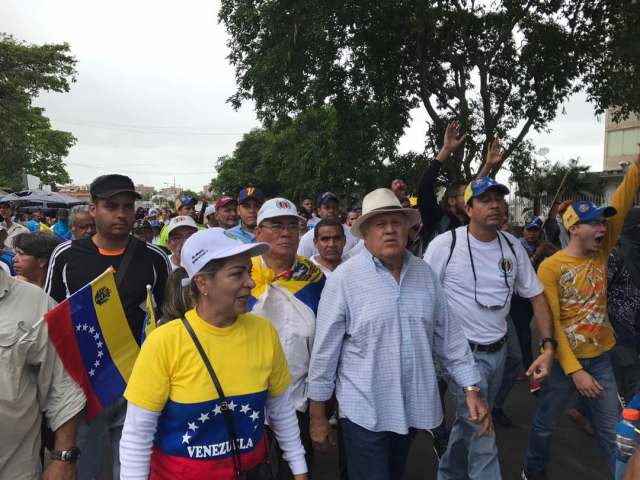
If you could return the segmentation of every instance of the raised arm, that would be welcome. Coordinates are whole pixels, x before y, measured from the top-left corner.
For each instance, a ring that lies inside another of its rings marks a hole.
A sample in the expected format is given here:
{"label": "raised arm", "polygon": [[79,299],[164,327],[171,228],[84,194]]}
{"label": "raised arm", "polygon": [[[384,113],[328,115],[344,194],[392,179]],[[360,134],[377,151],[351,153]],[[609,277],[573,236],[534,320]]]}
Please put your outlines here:
{"label": "raised arm", "polygon": [[499,169],[502,162],[503,152],[501,148],[500,140],[497,138],[491,142],[487,151],[485,162],[481,169],[478,173],[477,178],[491,175],[493,173],[495,177],[495,175]]}

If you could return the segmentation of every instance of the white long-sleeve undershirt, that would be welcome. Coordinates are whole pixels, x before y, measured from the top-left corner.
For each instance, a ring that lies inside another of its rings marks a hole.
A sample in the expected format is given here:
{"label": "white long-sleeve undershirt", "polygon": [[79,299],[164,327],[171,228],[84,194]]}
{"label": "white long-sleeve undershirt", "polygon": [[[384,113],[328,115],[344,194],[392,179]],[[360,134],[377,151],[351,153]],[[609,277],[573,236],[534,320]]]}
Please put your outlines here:
{"label": "white long-sleeve undershirt", "polygon": [[[146,409],[129,402],[126,417],[120,442],[120,461],[121,465],[120,476],[121,480],[147,480],[149,476],[152,448],[160,413]],[[293,474],[299,474],[307,472],[304,449],[300,440],[300,434],[296,412],[288,397],[288,391],[276,397],[267,397],[266,406],[269,423],[283,452],[283,458],[288,462]]]}

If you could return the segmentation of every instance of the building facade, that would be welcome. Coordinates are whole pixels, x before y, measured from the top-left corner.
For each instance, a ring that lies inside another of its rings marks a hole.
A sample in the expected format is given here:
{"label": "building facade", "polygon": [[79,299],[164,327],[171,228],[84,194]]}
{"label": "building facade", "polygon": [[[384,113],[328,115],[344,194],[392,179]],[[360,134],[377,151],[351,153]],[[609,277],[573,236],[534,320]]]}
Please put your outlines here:
{"label": "building facade", "polygon": [[621,170],[621,162],[631,162],[635,159],[639,152],[640,134],[640,118],[637,116],[631,116],[626,120],[619,122],[613,122],[609,111],[607,111],[605,119],[605,129],[604,160],[603,171]]}

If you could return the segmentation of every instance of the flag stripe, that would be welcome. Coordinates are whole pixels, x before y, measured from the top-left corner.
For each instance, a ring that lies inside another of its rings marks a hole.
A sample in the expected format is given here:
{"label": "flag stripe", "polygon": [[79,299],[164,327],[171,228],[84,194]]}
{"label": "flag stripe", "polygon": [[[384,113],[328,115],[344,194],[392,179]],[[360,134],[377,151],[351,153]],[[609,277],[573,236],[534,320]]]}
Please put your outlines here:
{"label": "flag stripe", "polygon": [[70,376],[82,387],[87,399],[87,412],[89,419],[93,418],[102,408],[100,401],[95,394],[83,365],[82,355],[77,344],[73,324],[71,320],[71,307],[69,302],[63,302],[46,314],[45,318],[47,322],[49,337],[56,349],[61,360]]}
{"label": "flag stripe", "polygon": [[[88,373],[91,385],[102,406],[108,405],[117,399],[121,397],[126,387],[126,382],[113,360],[110,352],[106,344],[106,339],[94,307],[93,290],[91,285],[87,285],[68,298],[71,305],[71,315],[78,345],[84,367]],[[110,301],[106,303],[116,303]]]}
{"label": "flag stripe", "polygon": [[[130,376],[139,351],[139,347],[128,323],[115,283],[115,277],[112,273],[103,279],[104,285],[110,290],[111,296],[110,300],[101,304],[95,301],[95,295],[92,295],[91,301],[111,357],[126,385]],[[94,294],[98,286],[95,281],[93,290]]]}

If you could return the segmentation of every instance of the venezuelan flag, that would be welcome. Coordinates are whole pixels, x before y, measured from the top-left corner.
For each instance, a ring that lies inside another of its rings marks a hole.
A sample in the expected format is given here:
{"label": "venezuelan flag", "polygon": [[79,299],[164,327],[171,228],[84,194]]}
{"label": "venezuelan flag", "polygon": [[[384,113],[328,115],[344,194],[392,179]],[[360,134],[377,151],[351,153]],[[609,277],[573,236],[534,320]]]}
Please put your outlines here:
{"label": "venezuelan flag", "polygon": [[153,330],[155,330],[157,324],[154,305],[155,303],[153,298],[151,284],[146,286],[147,291],[146,304],[146,314],[144,323],[143,328],[141,334],[140,344],[142,344]]}
{"label": "venezuelan flag", "polygon": [[70,376],[82,387],[87,398],[87,417],[89,421],[104,408],[122,396],[139,352],[139,348],[128,324],[115,282],[114,269],[110,268],[100,276],[76,292],[45,315],[45,319],[48,325],[49,336]]}

